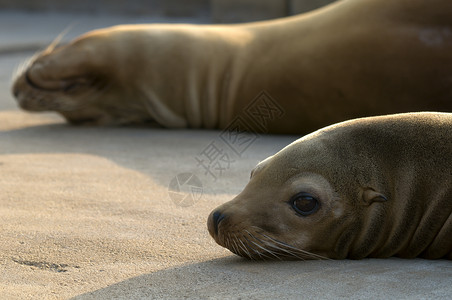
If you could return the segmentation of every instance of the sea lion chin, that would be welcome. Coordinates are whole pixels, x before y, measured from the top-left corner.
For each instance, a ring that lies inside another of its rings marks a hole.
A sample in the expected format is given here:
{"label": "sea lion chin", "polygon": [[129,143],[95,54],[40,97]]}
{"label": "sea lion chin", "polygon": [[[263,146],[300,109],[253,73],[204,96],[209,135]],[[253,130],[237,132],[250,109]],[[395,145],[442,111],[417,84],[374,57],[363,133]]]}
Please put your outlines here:
{"label": "sea lion chin", "polygon": [[245,188],[237,197],[215,209],[210,215],[207,222],[209,232],[218,244],[241,256],[252,259],[359,259],[367,257],[383,258],[394,256],[405,258],[423,257],[429,259],[452,258],[452,174],[451,170],[452,152],[452,113],[410,113],[351,120],[324,128],[300,139],[258,164],[251,174],[251,179]]}

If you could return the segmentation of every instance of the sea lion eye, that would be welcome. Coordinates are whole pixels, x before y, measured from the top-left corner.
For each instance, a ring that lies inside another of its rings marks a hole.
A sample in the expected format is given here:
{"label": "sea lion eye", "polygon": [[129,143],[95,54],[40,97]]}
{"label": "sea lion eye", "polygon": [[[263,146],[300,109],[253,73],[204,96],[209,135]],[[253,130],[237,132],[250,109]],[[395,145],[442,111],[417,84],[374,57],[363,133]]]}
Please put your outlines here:
{"label": "sea lion eye", "polygon": [[316,199],[311,195],[307,193],[299,193],[292,197],[289,203],[297,213],[303,216],[307,216],[312,214],[314,213],[319,209],[320,205],[319,201]]}

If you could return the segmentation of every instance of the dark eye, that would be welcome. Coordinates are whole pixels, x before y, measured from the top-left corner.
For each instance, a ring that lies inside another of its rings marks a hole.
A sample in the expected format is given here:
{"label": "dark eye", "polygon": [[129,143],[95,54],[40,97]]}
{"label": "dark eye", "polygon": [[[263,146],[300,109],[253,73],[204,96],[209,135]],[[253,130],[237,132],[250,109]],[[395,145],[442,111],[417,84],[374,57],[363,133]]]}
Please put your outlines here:
{"label": "dark eye", "polygon": [[307,216],[312,214],[314,213],[319,209],[320,205],[319,201],[311,195],[306,193],[299,193],[292,197],[289,203],[297,213],[303,216]]}

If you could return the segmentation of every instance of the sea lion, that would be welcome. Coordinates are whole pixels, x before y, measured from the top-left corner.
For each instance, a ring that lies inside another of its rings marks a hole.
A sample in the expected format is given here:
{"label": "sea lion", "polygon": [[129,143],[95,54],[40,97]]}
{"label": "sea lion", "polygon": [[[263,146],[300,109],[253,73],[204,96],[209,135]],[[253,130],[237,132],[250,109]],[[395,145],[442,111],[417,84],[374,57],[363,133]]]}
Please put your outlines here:
{"label": "sea lion", "polygon": [[[448,0],[420,1],[347,0],[337,2],[316,11],[296,16],[267,21],[232,25],[189,25],[173,24],[125,25],[92,31],[63,46],[52,46],[35,56],[15,78],[12,91],[20,106],[29,111],[57,111],[72,123],[110,124],[155,123],[167,128],[211,128],[226,129],[239,115],[246,129],[271,133],[307,133],[333,123],[359,117],[411,111],[452,111],[452,2]],[[267,100],[260,103],[253,102],[262,91],[266,91]]]}
{"label": "sea lion", "polygon": [[232,200],[215,209],[208,218],[208,230],[217,243],[238,255],[252,259],[361,259],[367,257],[384,258],[392,256],[407,258],[421,257],[429,259],[452,258],[452,113],[410,113],[357,119],[330,126],[303,137],[258,164],[252,172],[250,181],[241,193]]}

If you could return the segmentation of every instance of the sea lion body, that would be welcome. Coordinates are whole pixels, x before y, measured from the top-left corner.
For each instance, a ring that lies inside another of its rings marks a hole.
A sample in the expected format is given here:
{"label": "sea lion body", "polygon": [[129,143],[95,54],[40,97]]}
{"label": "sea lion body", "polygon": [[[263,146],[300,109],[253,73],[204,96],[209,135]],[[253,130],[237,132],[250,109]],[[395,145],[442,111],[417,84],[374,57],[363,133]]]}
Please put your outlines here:
{"label": "sea lion body", "polygon": [[296,141],[262,162],[254,169],[249,183],[237,197],[214,210],[208,218],[208,228],[215,241],[238,255],[254,259],[282,259],[287,258],[310,259],[322,258],[341,259],[358,259],[369,257],[383,258],[393,256],[408,258],[421,257],[431,259],[452,259],[452,113],[413,113],[357,119],[341,123],[319,130]]}
{"label": "sea lion body", "polygon": [[[338,2],[317,11],[297,16],[261,22],[235,25],[182,25],[178,24],[124,25],[90,32],[64,46],[50,47],[32,59],[27,67],[16,76],[12,90],[21,107],[33,111],[51,110],[59,112],[72,123],[119,124],[154,122],[162,126],[172,128],[212,128],[225,129],[239,116],[251,130],[273,133],[307,133],[330,124],[352,118],[410,111],[452,111],[452,2],[444,0],[427,1],[415,0],[411,1],[349,0]],[[254,100],[263,90],[279,108],[279,117],[275,117],[269,109],[258,104],[255,108],[268,118],[256,126],[256,117],[247,113]]]}

